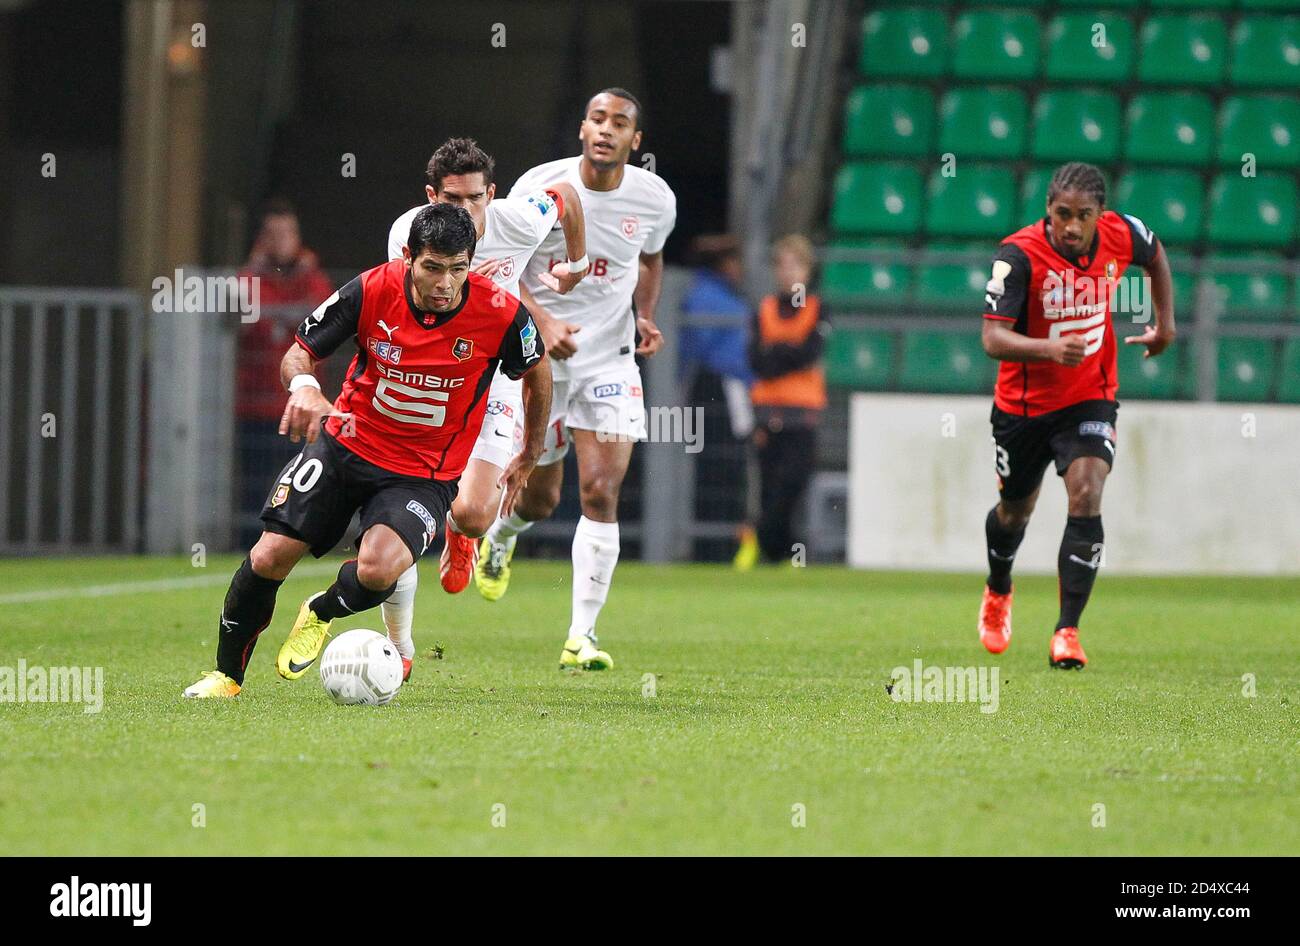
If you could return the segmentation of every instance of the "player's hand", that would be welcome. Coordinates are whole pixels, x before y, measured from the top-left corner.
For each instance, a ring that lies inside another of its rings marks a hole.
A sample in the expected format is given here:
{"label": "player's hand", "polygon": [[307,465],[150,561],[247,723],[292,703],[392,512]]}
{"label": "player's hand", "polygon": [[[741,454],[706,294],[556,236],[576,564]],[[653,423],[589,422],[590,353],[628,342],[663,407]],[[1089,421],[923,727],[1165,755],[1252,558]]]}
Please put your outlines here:
{"label": "player's hand", "polygon": [[470,270],[487,278],[492,278],[501,266],[501,260],[494,258],[483,258],[475,261]]}
{"label": "player's hand", "polygon": [[664,345],[664,336],[653,321],[647,318],[638,316],[636,320],[636,327],[640,337],[640,342],[634,353],[645,357],[650,357],[657,353]]}
{"label": "player's hand", "polygon": [[1145,331],[1140,335],[1125,337],[1125,344],[1138,344],[1147,347],[1142,357],[1149,358],[1161,354],[1174,340],[1175,332],[1171,330],[1162,332],[1154,325],[1148,325]]}
{"label": "player's hand", "polygon": [[556,292],[562,294],[568,293],[572,289],[589,273],[591,268],[590,263],[582,270],[575,272],[570,272],[570,262],[562,261],[552,265],[549,272],[540,274],[538,278],[541,283]]}
{"label": "player's hand", "polygon": [[1079,365],[1085,357],[1086,343],[1080,334],[1074,333],[1049,340],[1049,360],[1062,365],[1073,367]]}
{"label": "player's hand", "polygon": [[325,417],[337,417],[348,421],[352,416],[337,411],[319,389],[306,385],[291,395],[279,425],[279,435],[288,435],[291,441],[296,443],[305,437],[308,443],[313,443],[319,434],[321,419]]}
{"label": "player's hand", "polygon": [[501,507],[501,517],[513,514],[515,504],[519,495],[526,486],[528,479],[536,465],[539,457],[526,451],[522,451],[511,459],[498,481],[498,485],[504,489]]}
{"label": "player's hand", "polygon": [[582,329],[579,325],[562,321],[547,314],[533,312],[534,318],[548,356],[563,361],[576,353],[578,346],[575,336]]}

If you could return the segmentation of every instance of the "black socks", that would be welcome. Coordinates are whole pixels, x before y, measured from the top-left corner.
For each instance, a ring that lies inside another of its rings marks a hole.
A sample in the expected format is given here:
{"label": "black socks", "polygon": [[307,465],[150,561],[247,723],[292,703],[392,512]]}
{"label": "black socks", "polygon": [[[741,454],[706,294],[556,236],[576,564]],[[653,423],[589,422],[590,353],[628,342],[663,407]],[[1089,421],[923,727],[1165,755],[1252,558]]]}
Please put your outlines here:
{"label": "black socks", "polygon": [[1012,589],[1011,572],[1015,555],[1025,535],[1025,528],[1012,532],[1001,525],[995,506],[990,510],[986,519],[986,548],[989,566],[988,587],[997,594],[1008,594]]}
{"label": "black socks", "polygon": [[277,592],[283,581],[264,578],[254,573],[250,559],[246,558],[233,576],[224,604],[218,632],[217,669],[242,685],[244,673],[258,636],[267,626],[272,618]]}
{"label": "black socks", "polygon": [[1096,578],[1097,570],[1101,566],[1104,535],[1101,515],[1091,517],[1069,516],[1058,556],[1058,569],[1060,585],[1060,612],[1057,628],[1078,627],[1080,617],[1086,605]]}
{"label": "black socks", "polygon": [[396,583],[381,591],[375,591],[362,586],[357,577],[357,561],[351,560],[343,565],[334,584],[323,594],[316,598],[311,607],[313,612],[320,618],[327,621],[374,608],[388,599],[396,588]]}

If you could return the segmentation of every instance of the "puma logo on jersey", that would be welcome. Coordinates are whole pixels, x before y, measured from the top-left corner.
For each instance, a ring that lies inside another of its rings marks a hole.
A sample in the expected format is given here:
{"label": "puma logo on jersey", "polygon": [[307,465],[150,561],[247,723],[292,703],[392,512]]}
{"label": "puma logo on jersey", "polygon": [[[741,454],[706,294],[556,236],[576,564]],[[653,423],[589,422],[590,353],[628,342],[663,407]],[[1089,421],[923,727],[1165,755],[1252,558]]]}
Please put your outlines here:
{"label": "puma logo on jersey", "polygon": [[397,329],[394,327],[389,327],[381,318],[377,324],[379,328],[385,331],[390,342],[391,342],[393,334]]}

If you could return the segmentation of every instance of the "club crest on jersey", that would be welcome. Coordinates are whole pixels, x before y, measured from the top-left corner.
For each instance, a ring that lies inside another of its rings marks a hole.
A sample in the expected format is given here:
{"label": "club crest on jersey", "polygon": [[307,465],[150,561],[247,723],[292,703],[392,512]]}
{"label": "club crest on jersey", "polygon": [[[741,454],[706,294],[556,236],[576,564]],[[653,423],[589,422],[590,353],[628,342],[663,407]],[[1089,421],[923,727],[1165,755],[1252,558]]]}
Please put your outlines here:
{"label": "club crest on jersey", "polygon": [[514,259],[511,257],[506,257],[500,264],[498,272],[502,279],[510,279],[514,273]]}
{"label": "club crest on jersey", "polygon": [[1116,278],[1118,266],[1117,260],[1113,259],[1107,262],[1105,270],[1107,278],[1112,280]]}
{"label": "club crest on jersey", "polygon": [[370,351],[382,360],[395,364],[399,364],[402,352],[402,346],[394,346],[388,341],[382,341],[372,336],[368,341],[368,347]]}
{"label": "club crest on jersey", "polygon": [[639,230],[639,218],[635,214],[622,218],[620,228],[623,235],[630,240],[636,236]]}
{"label": "club crest on jersey", "polygon": [[274,508],[284,504],[288,500],[290,486],[287,484],[281,484],[277,486],[270,504]]}
{"label": "club crest on jersey", "polygon": [[452,347],[452,354],[456,357],[458,361],[465,361],[472,357],[473,351],[473,341],[459,336],[455,341]]}

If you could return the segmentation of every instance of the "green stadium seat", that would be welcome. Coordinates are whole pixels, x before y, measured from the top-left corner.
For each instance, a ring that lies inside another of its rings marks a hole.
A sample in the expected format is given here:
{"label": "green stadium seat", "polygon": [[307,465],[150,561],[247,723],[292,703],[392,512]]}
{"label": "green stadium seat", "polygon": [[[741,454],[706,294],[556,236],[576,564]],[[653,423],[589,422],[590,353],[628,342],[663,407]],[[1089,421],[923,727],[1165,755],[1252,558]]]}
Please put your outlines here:
{"label": "green stadium seat", "polygon": [[917,268],[915,298],[917,304],[924,307],[927,315],[957,315],[969,317],[982,305],[985,286],[990,276],[992,258],[997,249],[989,243],[974,243],[947,241],[933,241],[926,245],[926,251],[949,252],[973,251],[980,255],[967,263],[938,262],[923,256],[920,264]]}
{"label": "green stadium seat", "polygon": [[[1050,79],[1069,82],[1122,82],[1130,77],[1133,69],[1135,42],[1132,22],[1122,15],[1090,13],[1062,13],[1053,18],[1047,29],[1046,77]],[[1094,24],[1104,25],[1104,34],[1094,30]]]}
{"label": "green stadium seat", "polygon": [[1213,106],[1208,96],[1193,92],[1173,93],[1140,93],[1131,100],[1127,112],[1126,156],[1129,161],[1147,163],[1204,165],[1211,159],[1215,123]]}
{"label": "green stadium seat", "polygon": [[1016,221],[1019,225],[1024,226],[1039,220],[1045,215],[1046,196],[1048,187],[1055,170],[1054,166],[1040,166],[1029,169],[1021,180],[1019,210]]}
{"label": "green stadium seat", "polygon": [[985,89],[966,87],[951,90],[944,95],[939,107],[939,151],[956,154],[960,163],[962,158],[1014,158],[1023,153],[1027,136],[1027,106],[1023,93],[1013,89]]}
{"label": "green stadium seat", "polygon": [[920,223],[922,184],[919,172],[909,165],[889,162],[852,162],[841,166],[835,178],[831,220],[833,229],[838,233],[870,233],[905,235],[916,231]]}
{"label": "green stadium seat", "polygon": [[996,11],[967,11],[956,19],[953,34],[952,72],[955,77],[984,80],[1023,80],[1032,78],[1037,74],[1040,56],[1040,33],[1038,19],[1031,12]]}
{"label": "green stadium seat", "polygon": [[1273,86],[1293,89],[1300,85],[1300,17],[1275,17],[1263,15],[1250,15],[1241,18],[1232,32],[1233,51],[1230,78],[1234,84],[1246,86]]}
{"label": "green stadium seat", "polygon": [[1300,98],[1281,96],[1229,97],[1222,106],[1219,117],[1219,136],[1218,159],[1221,164],[1241,165],[1245,153],[1254,154],[1257,168],[1263,169],[1300,167]]}
{"label": "green stadium seat", "polygon": [[1041,7],[1047,5],[1051,0],[967,0],[965,5],[970,7],[993,6],[1004,8],[1021,7]]}
{"label": "green stadium seat", "polygon": [[1120,142],[1120,108],[1118,98],[1109,94],[1090,90],[1070,91],[1047,91],[1039,95],[1034,108],[1034,128],[1032,140],[1032,157],[1040,160],[1110,162],[1118,157]]}
{"label": "green stadium seat", "polygon": [[[906,298],[912,283],[912,269],[908,264],[871,261],[827,261],[823,267],[823,291],[831,304],[866,305],[878,305],[898,302]],[[866,248],[899,250],[898,240],[864,239],[849,240],[841,239],[829,244],[828,249]]]}
{"label": "green stadium seat", "polygon": [[825,364],[827,381],[833,385],[862,390],[882,390],[889,388],[892,377],[897,341],[893,333],[885,331],[844,328],[838,328],[829,335]]}
{"label": "green stadium seat", "polygon": [[1227,35],[1224,20],[1213,15],[1193,15],[1161,14],[1148,18],[1141,31],[1141,51],[1138,69],[1138,80],[1147,83],[1175,83],[1183,85],[1208,85],[1221,83],[1226,70],[1227,58]]}
{"label": "green stadium seat", "polygon": [[944,11],[922,7],[904,7],[875,10],[863,19],[859,70],[864,76],[937,77],[943,74],[947,64],[947,23]]}
{"label": "green stadium seat", "polygon": [[927,190],[928,201],[925,222],[927,232],[932,235],[1000,238],[1012,230],[1015,201],[1014,181],[1001,167],[958,162],[955,176],[945,177],[939,169],[931,174]]}
{"label": "green stadium seat", "polygon": [[1295,235],[1297,196],[1295,179],[1289,175],[1261,173],[1255,178],[1244,178],[1237,172],[1225,172],[1216,177],[1210,191],[1208,237],[1214,243],[1246,246],[1281,247],[1290,244]]}
{"label": "green stadium seat", "polygon": [[1238,6],[1244,9],[1260,9],[1291,10],[1295,10],[1295,0],[1238,0]]}
{"label": "green stadium seat", "polygon": [[1216,389],[1218,401],[1267,401],[1272,390],[1276,371],[1276,352],[1274,342],[1270,339],[1227,337],[1218,340],[1217,376]]}
{"label": "green stadium seat", "polygon": [[935,127],[935,105],[932,93],[922,85],[862,85],[853,90],[846,101],[843,150],[847,156],[917,157],[930,155],[933,151]]}
{"label": "green stadium seat", "polygon": [[1176,319],[1180,320],[1193,321],[1195,316],[1197,279],[1190,267],[1191,259],[1182,260],[1172,256],[1169,261],[1172,273]]}
{"label": "green stadium seat", "polygon": [[979,334],[962,332],[909,332],[904,337],[899,387],[905,390],[950,393],[987,393],[991,391],[997,364],[984,353]]}
{"label": "green stadium seat", "polygon": [[1210,9],[1229,10],[1233,5],[1235,0],[1150,0],[1150,6],[1157,8],[1183,8]]}
{"label": "green stadium seat", "polygon": [[1215,292],[1222,305],[1218,317],[1224,321],[1279,321],[1292,317],[1290,301],[1290,278],[1286,273],[1262,267],[1248,271],[1215,270],[1215,263],[1260,260],[1270,262],[1284,261],[1285,257],[1248,251],[1233,253],[1222,250],[1216,257],[1203,260],[1203,278],[1210,292]]}
{"label": "green stadium seat", "polygon": [[1173,400],[1185,396],[1189,381],[1185,367],[1183,354],[1185,347],[1176,344],[1156,358],[1144,358],[1139,350],[1124,345],[1121,340],[1118,356],[1120,398]]}
{"label": "green stadium seat", "polygon": [[1129,172],[1119,181],[1113,202],[1113,208],[1133,215],[1145,222],[1163,243],[1180,244],[1195,242],[1201,236],[1204,218],[1201,179],[1192,171],[1157,169],[1140,169]]}
{"label": "green stadium seat", "polygon": [[1293,337],[1285,340],[1282,347],[1281,370],[1278,391],[1278,400],[1290,403],[1300,403],[1300,337]]}

